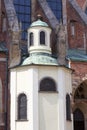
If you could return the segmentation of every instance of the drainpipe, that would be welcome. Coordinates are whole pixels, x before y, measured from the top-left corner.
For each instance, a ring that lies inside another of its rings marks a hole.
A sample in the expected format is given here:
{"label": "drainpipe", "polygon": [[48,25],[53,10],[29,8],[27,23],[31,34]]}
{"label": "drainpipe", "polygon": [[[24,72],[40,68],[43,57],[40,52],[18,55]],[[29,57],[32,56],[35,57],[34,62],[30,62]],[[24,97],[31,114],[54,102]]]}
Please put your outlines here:
{"label": "drainpipe", "polygon": [[71,62],[70,58],[66,58],[68,59],[68,67],[71,68]]}
{"label": "drainpipe", "polygon": [[5,127],[4,130],[8,130],[8,50],[6,50],[5,54],[6,52],[6,79],[5,92],[5,115],[4,119],[5,123]]}

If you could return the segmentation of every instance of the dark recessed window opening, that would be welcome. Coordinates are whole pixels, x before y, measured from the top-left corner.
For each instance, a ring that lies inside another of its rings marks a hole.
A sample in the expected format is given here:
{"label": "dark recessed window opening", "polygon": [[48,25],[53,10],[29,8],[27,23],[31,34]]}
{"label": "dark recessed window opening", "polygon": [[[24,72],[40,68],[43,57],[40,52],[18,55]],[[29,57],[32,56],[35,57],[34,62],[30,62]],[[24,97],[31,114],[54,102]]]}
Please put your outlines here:
{"label": "dark recessed window opening", "polygon": [[40,45],[45,45],[45,33],[46,32],[42,31],[40,33]]}
{"label": "dark recessed window opening", "polygon": [[71,121],[71,106],[70,99],[70,95],[68,93],[66,96],[66,119],[70,121]]}
{"label": "dark recessed window opening", "polygon": [[74,126],[74,130],[85,130],[85,124],[84,126],[85,122],[83,121],[85,121],[83,112],[78,108],[74,111],[73,115],[74,119],[73,121],[75,122],[73,122]]}
{"label": "dark recessed window opening", "polygon": [[30,46],[34,44],[33,42],[34,38],[33,33],[30,33]]}
{"label": "dark recessed window opening", "polygon": [[56,84],[54,80],[50,78],[45,78],[41,80],[40,85],[40,91],[57,91],[56,88]]}
{"label": "dark recessed window opening", "polygon": [[20,94],[18,98],[18,120],[26,120],[27,118],[27,98],[25,94]]}
{"label": "dark recessed window opening", "polygon": [[84,120],[84,116],[80,109],[78,108],[74,111],[73,115],[74,113],[74,120],[77,121],[83,121]]}
{"label": "dark recessed window opening", "polygon": [[14,0],[14,4],[17,15],[19,22],[23,23],[22,24],[22,38],[23,40],[27,40],[27,30],[30,24],[31,18],[31,0]]}

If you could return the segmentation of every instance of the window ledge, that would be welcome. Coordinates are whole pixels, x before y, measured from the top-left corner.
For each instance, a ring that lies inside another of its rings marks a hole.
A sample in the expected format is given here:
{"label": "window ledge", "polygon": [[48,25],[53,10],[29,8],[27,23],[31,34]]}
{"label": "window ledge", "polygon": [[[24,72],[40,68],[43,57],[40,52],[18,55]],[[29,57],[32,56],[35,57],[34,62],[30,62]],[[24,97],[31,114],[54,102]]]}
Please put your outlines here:
{"label": "window ledge", "polygon": [[69,122],[73,121],[70,119],[69,119],[65,119]]}
{"label": "window ledge", "polygon": [[26,119],[18,119],[15,121],[20,122],[24,122],[29,120]]}
{"label": "window ledge", "polygon": [[39,93],[58,93],[58,91],[39,91]]}

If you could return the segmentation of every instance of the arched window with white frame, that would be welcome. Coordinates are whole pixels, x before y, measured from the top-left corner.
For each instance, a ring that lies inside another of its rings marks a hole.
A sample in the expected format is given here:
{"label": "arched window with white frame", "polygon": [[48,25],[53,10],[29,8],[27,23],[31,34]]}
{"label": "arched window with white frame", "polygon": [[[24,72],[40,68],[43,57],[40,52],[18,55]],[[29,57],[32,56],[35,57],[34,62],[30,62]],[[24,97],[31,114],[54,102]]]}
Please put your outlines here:
{"label": "arched window with white frame", "polygon": [[27,118],[27,98],[25,94],[23,93],[21,93],[18,97],[18,120],[26,120]]}

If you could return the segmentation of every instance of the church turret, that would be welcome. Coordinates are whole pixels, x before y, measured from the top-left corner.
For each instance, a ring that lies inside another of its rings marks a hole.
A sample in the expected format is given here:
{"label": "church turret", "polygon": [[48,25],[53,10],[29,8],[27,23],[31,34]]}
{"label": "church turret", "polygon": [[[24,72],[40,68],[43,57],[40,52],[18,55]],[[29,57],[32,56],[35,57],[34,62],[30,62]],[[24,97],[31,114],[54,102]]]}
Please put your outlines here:
{"label": "church turret", "polygon": [[48,24],[44,22],[38,17],[38,20],[32,23],[29,29],[28,30],[28,50],[30,54],[38,52],[44,53],[51,54],[50,40],[51,28],[49,28]]}
{"label": "church turret", "polygon": [[55,59],[52,55],[50,44],[50,39],[51,29],[46,22],[43,22],[40,18],[39,16],[38,19],[39,20],[37,20],[31,24],[29,28],[28,29],[28,47],[29,57],[26,59],[24,61],[22,65],[30,64],[34,63],[32,64],[50,64],[48,65],[52,64],[57,65],[57,59]]}
{"label": "church turret", "polygon": [[48,24],[39,19],[37,21],[33,22],[28,30],[28,45],[29,57],[27,57],[19,67],[12,68],[11,71],[11,78],[10,82],[11,88],[11,118],[11,130],[63,130],[72,130],[72,118],[70,100],[70,93],[72,92],[71,81],[71,75],[72,71],[64,66],[62,66],[58,65],[57,60],[52,56],[50,44],[50,38],[51,30],[48,25]]}

